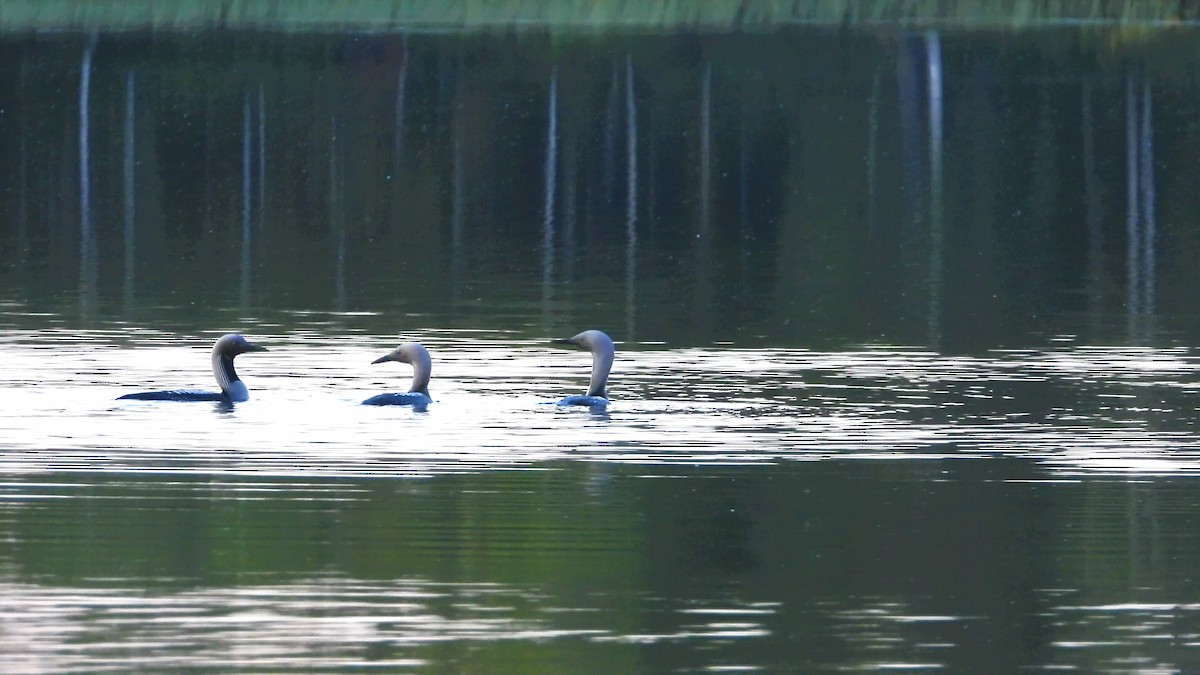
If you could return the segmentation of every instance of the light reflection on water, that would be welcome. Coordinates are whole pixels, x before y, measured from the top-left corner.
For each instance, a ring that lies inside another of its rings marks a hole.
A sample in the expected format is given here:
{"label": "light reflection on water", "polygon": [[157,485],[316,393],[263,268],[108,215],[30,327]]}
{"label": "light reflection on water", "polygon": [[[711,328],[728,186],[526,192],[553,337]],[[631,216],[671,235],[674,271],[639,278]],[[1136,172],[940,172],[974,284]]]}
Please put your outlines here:
{"label": "light reflection on water", "polygon": [[[613,672],[670,666],[717,670],[847,667],[864,670],[953,668],[1011,650],[1034,625],[1044,649],[1013,650],[1009,665],[1139,670],[1188,661],[1172,652],[1194,642],[1197,608],[1179,575],[1195,545],[1188,531],[1142,525],[1144,514],[1185,524],[1195,509],[1186,482],[1150,489],[1156,479],[1200,474],[1193,411],[1193,369],[1186,350],[1075,346],[958,356],[886,345],[835,351],[619,344],[607,413],[559,409],[545,403],[584,388],[590,356],[503,333],[431,331],[403,335],[426,343],[434,358],[429,411],[360,406],[367,395],[408,388],[408,366],[370,363],[400,339],[354,333],[334,339],[317,331],[274,335],[263,329],[246,333],[272,351],[238,358],[252,400],[233,406],[114,400],[130,390],[210,386],[209,337],[143,332],[2,332],[10,385],[0,391],[0,603],[0,661],[28,671],[210,668],[235,670],[454,669],[468,663],[511,666],[504,644],[538,645],[539,661],[569,665],[602,653]],[[1036,577],[1020,594],[1006,588],[1023,574]],[[995,469],[1001,460],[1039,469]],[[796,656],[797,633],[808,651]]]}
{"label": "light reflection on water", "polygon": [[[249,575],[233,586],[170,589],[179,582],[168,579],[150,580],[152,588],[124,586],[119,579],[93,579],[85,586],[69,587],[0,580],[0,600],[7,610],[0,619],[0,654],[10,672],[119,671],[130,669],[317,670],[329,669],[430,667],[446,662],[448,645],[461,657],[507,642],[533,641],[544,652],[579,649],[578,643],[634,647],[709,644],[707,670],[771,670],[773,666],[832,665],[811,654],[794,654],[790,663],[772,663],[769,653],[740,662],[738,654],[754,654],[754,643],[773,636],[783,607],[772,602],[682,604],[651,596],[628,598],[642,614],[657,616],[658,632],[622,631],[607,623],[607,607],[575,605],[542,589],[490,583],[442,583],[419,579],[368,581],[329,576],[259,584]],[[823,625],[854,655],[842,668],[872,671],[943,669],[948,655],[962,649],[969,628],[988,624],[988,617],[920,614],[896,600],[865,598],[817,603],[804,612]],[[1148,654],[1128,661],[1121,656],[1173,643],[1182,655],[1196,640],[1188,631],[1200,606],[1137,603],[1099,606],[1051,606],[1044,617],[1054,637],[1044,668],[1073,668],[1078,660],[1122,672],[1171,671],[1170,664]],[[744,651],[721,649],[720,645],[744,644]]]}
{"label": "light reflection on water", "polygon": [[256,585],[146,593],[144,589],[105,585],[100,579],[95,587],[67,588],[0,582],[0,598],[7,610],[0,624],[6,637],[0,644],[6,667],[25,672],[59,672],[81,668],[122,670],[136,664],[139,669],[223,668],[238,669],[408,668],[431,665],[425,658],[390,658],[390,651],[459,641],[548,640],[598,637],[605,630],[556,628],[552,612],[529,610],[544,599],[495,584],[441,584],[408,579],[372,584],[337,578],[317,578],[284,584]]}
{"label": "light reflection on water", "polygon": [[207,337],[183,338],[155,333],[62,333],[50,332],[1,334],[10,386],[0,391],[0,430],[5,440],[1,468],[10,473],[49,471],[140,471],[277,476],[418,476],[535,466],[556,460],[632,463],[745,464],[793,460],[982,458],[1000,454],[1030,458],[1062,474],[1194,475],[1200,472],[1200,447],[1190,415],[1197,392],[1186,351],[1166,349],[1067,347],[1053,351],[1001,351],[978,357],[943,356],[925,351],[880,347],[834,352],[732,348],[674,349],[660,345],[621,345],[609,389],[614,402],[607,412],[559,409],[545,403],[585,388],[590,361],[586,353],[551,348],[546,342],[448,330],[404,337],[424,340],[434,357],[432,391],[436,403],[427,411],[359,406],[361,400],[378,392],[406,390],[412,372],[405,364],[370,364],[397,341],[373,336],[252,335],[272,351],[239,357],[238,371],[251,389],[251,400],[232,409],[218,405],[114,401],[123,392],[165,388],[212,388]]}

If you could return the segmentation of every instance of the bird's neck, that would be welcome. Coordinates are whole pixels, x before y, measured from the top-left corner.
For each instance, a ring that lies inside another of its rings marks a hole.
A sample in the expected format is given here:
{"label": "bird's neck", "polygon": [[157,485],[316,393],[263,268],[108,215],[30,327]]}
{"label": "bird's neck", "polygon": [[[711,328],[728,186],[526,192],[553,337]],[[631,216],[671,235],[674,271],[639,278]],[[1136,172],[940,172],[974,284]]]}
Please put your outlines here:
{"label": "bird's neck", "polygon": [[418,393],[428,396],[428,389],[431,373],[431,362],[429,357],[415,359],[412,364],[413,368],[413,378],[409,392]]}
{"label": "bird's neck", "polygon": [[240,382],[235,370],[233,358],[218,352],[214,352],[212,359],[213,374],[222,392],[228,392],[234,382]]}
{"label": "bird's neck", "polygon": [[606,393],[606,384],[612,365],[614,355],[610,352],[594,352],[592,371],[587,395],[607,398]]}

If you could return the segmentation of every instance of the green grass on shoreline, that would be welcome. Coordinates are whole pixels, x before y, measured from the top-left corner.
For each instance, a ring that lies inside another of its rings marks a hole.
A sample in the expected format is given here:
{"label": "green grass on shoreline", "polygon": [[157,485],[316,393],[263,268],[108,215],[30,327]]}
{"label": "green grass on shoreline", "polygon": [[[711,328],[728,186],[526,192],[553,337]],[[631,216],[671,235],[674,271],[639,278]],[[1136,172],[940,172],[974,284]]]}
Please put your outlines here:
{"label": "green grass on shoreline", "polygon": [[555,32],[770,32],[794,26],[818,26],[864,28],[919,28],[926,27],[1006,30],[1079,26],[1101,28],[1200,26],[1200,0],[626,0],[26,0],[0,1],[0,31],[11,33],[39,31],[192,31],[214,29],[296,32],[356,31],[365,32],[453,32],[529,30]]}

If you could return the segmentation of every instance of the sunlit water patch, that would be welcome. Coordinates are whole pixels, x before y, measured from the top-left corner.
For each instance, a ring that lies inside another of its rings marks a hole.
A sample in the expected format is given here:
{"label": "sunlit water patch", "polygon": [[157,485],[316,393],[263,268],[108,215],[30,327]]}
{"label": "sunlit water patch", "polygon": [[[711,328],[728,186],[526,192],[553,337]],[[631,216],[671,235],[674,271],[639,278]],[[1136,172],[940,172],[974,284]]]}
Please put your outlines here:
{"label": "sunlit water patch", "polygon": [[566,606],[543,590],[494,584],[450,584],[412,578],[372,582],[334,577],[300,579],[284,583],[256,583],[251,574],[234,586],[181,588],[171,579],[148,580],[151,588],[129,587],[99,579],[78,587],[47,586],[0,580],[0,597],[7,610],[0,623],[0,655],[14,672],[60,672],[81,669],[94,671],[214,669],[303,671],[364,668],[393,670],[427,667],[448,659],[495,660],[478,652],[502,651],[504,642],[531,642],[550,652],[558,641],[606,643],[709,643],[713,649],[726,640],[766,636],[761,619],[771,617],[770,606],[725,607],[718,613],[699,613],[651,598],[635,600],[645,610],[673,617],[674,630],[660,634],[628,633],[606,621],[597,607]]}
{"label": "sunlit water patch", "polygon": [[1200,474],[1200,442],[1193,422],[1194,368],[1183,351],[1069,346],[1057,351],[996,352],[982,357],[946,356],[919,350],[879,347],[833,352],[733,348],[675,349],[661,345],[620,345],[609,389],[613,402],[608,410],[560,409],[551,402],[585,388],[590,355],[502,334],[438,331],[404,336],[424,341],[433,355],[432,404],[424,413],[407,407],[361,407],[360,401],[378,392],[407,390],[412,369],[405,364],[370,362],[393,347],[396,339],[362,335],[333,338],[314,333],[252,336],[271,351],[244,355],[236,362],[252,398],[233,407],[207,403],[116,401],[120,394],[147,389],[214,388],[207,354],[212,337],[183,337],[147,332],[4,333],[8,386],[0,392],[3,469],[8,473],[71,471],[249,474],[279,476],[425,476],[443,473],[532,468],[559,460],[636,463],[741,464],[797,460],[981,458],[999,454],[1027,457],[1062,473]]}

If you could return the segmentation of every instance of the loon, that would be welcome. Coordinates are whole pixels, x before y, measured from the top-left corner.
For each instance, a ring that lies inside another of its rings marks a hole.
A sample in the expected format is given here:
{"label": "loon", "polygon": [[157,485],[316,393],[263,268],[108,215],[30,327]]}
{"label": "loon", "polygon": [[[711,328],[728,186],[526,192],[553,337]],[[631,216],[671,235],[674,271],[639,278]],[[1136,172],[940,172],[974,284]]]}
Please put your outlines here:
{"label": "loon", "polygon": [[428,391],[431,369],[430,355],[422,344],[414,342],[400,344],[396,349],[372,362],[374,364],[392,361],[411,364],[413,368],[413,377],[410,389],[407,393],[384,393],[373,396],[363,401],[362,405],[411,405],[416,410],[423,410],[432,400]]}
{"label": "loon", "polygon": [[172,390],[132,393],[118,397],[118,399],[173,401],[216,401],[230,403],[243,402],[249,399],[248,388],[237,376],[234,366],[234,358],[242,353],[268,351],[264,347],[248,342],[241,334],[226,334],[217,340],[212,351],[212,369],[221,392],[214,392],[191,390]]}
{"label": "loon", "polygon": [[567,396],[556,403],[560,406],[586,406],[594,408],[606,407],[609,402],[606,393],[606,384],[612,365],[615,352],[614,343],[608,335],[601,331],[592,329],[584,331],[570,338],[563,338],[552,340],[557,344],[568,344],[589,350],[593,356],[593,363],[589,387],[586,394]]}

